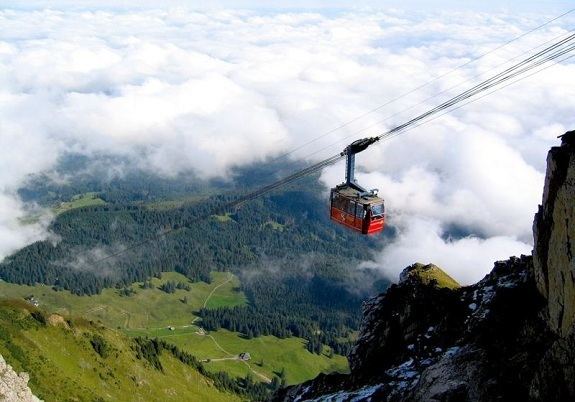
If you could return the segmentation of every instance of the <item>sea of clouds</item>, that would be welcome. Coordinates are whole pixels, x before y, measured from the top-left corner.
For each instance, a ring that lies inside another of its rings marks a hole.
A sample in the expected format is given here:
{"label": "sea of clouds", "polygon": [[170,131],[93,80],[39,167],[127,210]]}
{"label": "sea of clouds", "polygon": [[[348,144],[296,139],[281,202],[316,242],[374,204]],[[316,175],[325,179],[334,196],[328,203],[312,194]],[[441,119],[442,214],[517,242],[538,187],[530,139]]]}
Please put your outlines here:
{"label": "sea of clouds", "polygon": [[[46,237],[47,219],[37,224],[21,225],[30,208],[19,200],[17,192],[30,174],[52,170],[63,153],[114,154],[135,159],[140,166],[168,176],[192,168],[205,177],[226,177],[232,167],[280,155],[447,72],[554,16],[546,15],[372,10],[337,12],[286,12],[225,10],[197,11],[176,8],[168,10],[0,10],[0,259],[32,241]],[[388,223],[397,228],[397,237],[363,265],[383,267],[392,278],[413,261],[435,262],[465,284],[478,279],[491,269],[494,260],[531,251],[531,221],[542,194],[546,150],[559,142],[555,137],[575,126],[575,65],[566,62],[391,140],[380,143],[358,157],[360,183],[378,189],[387,202]],[[291,157],[318,160],[340,151],[349,140],[379,133],[401,123],[502,68],[507,60],[520,57],[523,52],[567,32],[565,18],[497,51],[292,153]],[[341,182],[344,167],[338,164],[323,171],[321,180],[328,186]]]}

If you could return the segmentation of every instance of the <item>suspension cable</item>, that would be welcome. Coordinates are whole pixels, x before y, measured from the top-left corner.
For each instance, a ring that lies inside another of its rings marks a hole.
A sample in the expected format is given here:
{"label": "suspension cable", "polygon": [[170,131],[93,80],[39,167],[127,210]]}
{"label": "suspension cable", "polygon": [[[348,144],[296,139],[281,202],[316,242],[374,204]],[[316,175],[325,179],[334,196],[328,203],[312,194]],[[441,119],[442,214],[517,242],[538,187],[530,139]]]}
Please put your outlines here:
{"label": "suspension cable", "polygon": [[402,94],[361,114],[329,130],[318,136],[313,138],[306,142],[278,156],[271,159],[270,162],[274,162],[283,159],[329,135],[369,115],[414,93],[467,66],[519,40],[532,33],[537,31],[550,24],[574,12],[575,8],[567,11],[499,45],[463,63],[444,73],[434,77],[430,80],[418,86],[413,88]]}
{"label": "suspension cable", "polygon": [[553,38],[527,50],[489,69],[482,73],[474,75],[473,77],[460,82],[450,87],[428,97],[419,102],[385,117],[385,118],[356,131],[320,149],[316,150],[301,157],[302,159],[306,160],[315,155],[328,149],[334,148],[343,143],[348,141],[360,133],[364,132],[409,111],[427,103],[427,102],[436,98],[440,95],[447,93],[469,82],[474,78],[477,79],[489,72],[493,71],[510,63],[510,62],[523,57],[530,52],[558,39],[562,37],[575,32],[575,30],[572,30],[558,35]]}

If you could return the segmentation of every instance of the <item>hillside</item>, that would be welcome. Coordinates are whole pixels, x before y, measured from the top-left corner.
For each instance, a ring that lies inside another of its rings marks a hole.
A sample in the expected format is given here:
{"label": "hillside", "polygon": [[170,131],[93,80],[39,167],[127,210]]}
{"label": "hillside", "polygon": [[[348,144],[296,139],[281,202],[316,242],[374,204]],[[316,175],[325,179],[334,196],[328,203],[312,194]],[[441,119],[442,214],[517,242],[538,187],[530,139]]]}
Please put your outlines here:
{"label": "hillside", "polygon": [[[311,381],[281,390],[275,397],[275,401],[416,401],[568,401],[575,400],[575,313],[573,293],[575,286],[575,244],[571,239],[575,238],[575,148],[575,130],[562,136],[562,144],[549,152],[543,201],[535,218],[533,256],[512,257],[505,261],[497,261],[491,273],[474,285],[466,287],[438,286],[446,277],[439,268],[417,264],[407,268],[402,274],[400,282],[364,304],[360,335],[349,357],[351,374],[321,375]],[[429,270],[436,279],[429,280]]]}
{"label": "hillside", "polygon": [[[160,278],[154,278],[143,283],[136,283],[120,289],[105,289],[99,295],[82,296],[40,285],[30,286],[0,282],[0,298],[30,299],[45,311],[66,316],[78,316],[117,330],[131,337],[141,336],[159,339],[175,345],[203,361],[206,370],[216,373],[222,371],[235,378],[242,378],[252,374],[255,381],[268,382],[284,369],[286,384],[295,384],[312,378],[321,372],[347,372],[347,360],[343,356],[331,353],[327,347],[320,353],[310,353],[306,348],[306,341],[300,338],[280,338],[269,336],[248,339],[240,333],[223,330],[206,332],[197,312],[202,308],[219,309],[231,306],[243,306],[246,302],[245,297],[239,289],[239,279],[231,273],[212,272],[212,283],[191,282],[183,275],[173,272],[164,272]],[[241,361],[238,357],[242,352],[250,352],[251,362]],[[168,284],[175,284],[174,292],[169,291]]]}
{"label": "hillside", "polygon": [[[121,288],[106,288],[99,294],[91,296],[79,296],[66,291],[43,285],[21,285],[0,281],[0,298],[24,298],[33,296],[42,308],[48,311],[68,316],[80,316],[89,320],[98,321],[110,328],[125,330],[149,328],[165,328],[169,326],[182,326],[189,325],[202,307],[215,308],[230,306],[240,306],[246,303],[245,295],[238,289],[239,279],[231,273],[217,272],[211,273],[211,283],[190,281],[184,276],[175,272],[164,272],[160,278],[155,277],[145,282],[137,282]],[[169,283],[187,287],[167,292],[161,289]]]}
{"label": "hillside", "polygon": [[0,304],[0,353],[17,372],[26,371],[30,377],[29,385],[36,396],[47,401],[145,401],[173,398],[178,400],[227,401],[239,401],[243,398],[235,394],[218,389],[213,380],[205,376],[167,351],[158,353],[162,371],[152,365],[150,357],[140,353],[134,341],[120,333],[82,319],[66,319],[56,314],[48,315],[24,302],[5,301]]}

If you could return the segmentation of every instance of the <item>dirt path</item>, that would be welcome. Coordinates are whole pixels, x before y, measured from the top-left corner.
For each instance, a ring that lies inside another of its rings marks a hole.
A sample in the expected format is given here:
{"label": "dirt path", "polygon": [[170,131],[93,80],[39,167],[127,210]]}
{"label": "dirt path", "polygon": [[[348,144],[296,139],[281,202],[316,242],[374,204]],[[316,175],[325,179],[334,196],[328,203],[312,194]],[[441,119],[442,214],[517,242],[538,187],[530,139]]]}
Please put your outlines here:
{"label": "dirt path", "polygon": [[91,314],[106,308],[108,306],[102,305],[98,305],[94,307],[92,307],[82,313],[82,315],[86,315]]}
{"label": "dirt path", "polygon": [[257,376],[261,378],[264,382],[269,383],[271,383],[271,379],[266,376],[263,374],[258,372],[252,368],[250,364],[246,361],[242,361],[248,368],[249,370]]}
{"label": "dirt path", "polygon": [[[233,274],[230,272],[227,279],[223,282],[213,288],[204,301],[203,306],[203,308],[205,308],[210,299],[213,295],[217,289],[229,282],[233,279]],[[192,320],[192,324],[194,325],[194,323],[201,317],[196,317]]]}
{"label": "dirt path", "polygon": [[233,274],[230,272],[227,279],[223,282],[218,285],[212,289],[212,290],[205,300],[203,304],[203,308],[206,308],[206,306],[210,299],[217,289],[231,281],[233,278]]}
{"label": "dirt path", "polygon": [[[206,336],[210,338],[214,343],[218,349],[230,357],[223,358],[209,359],[203,360],[212,362],[214,361],[233,360],[240,361],[246,365],[251,372],[260,378],[267,383],[271,383],[271,379],[270,379],[265,375],[254,370],[248,362],[240,359],[238,355],[234,355],[223,348],[212,335],[206,333],[204,329],[200,325],[195,324],[198,328],[198,332],[195,333],[200,336]],[[206,298],[203,304],[203,308],[206,308],[208,302],[215,292],[222,286],[230,282],[234,278],[231,272],[226,280],[215,287],[212,290]],[[196,316],[192,322],[192,325],[200,318]]]}
{"label": "dirt path", "polygon": [[[270,384],[272,380],[265,375],[253,369],[251,365],[246,361],[240,359],[238,354],[233,354],[223,348],[215,338],[204,330],[200,325],[196,324],[196,321],[200,319],[200,317],[196,317],[192,320],[191,324],[174,327],[179,329],[184,328],[195,327],[199,330],[193,333],[199,336],[204,336],[209,338],[213,341],[215,346],[227,356],[226,357],[203,359],[202,362],[233,361],[237,361],[246,365],[249,370],[263,381]],[[230,272],[227,279],[214,287],[207,296],[203,303],[203,308],[206,308],[209,301],[218,289],[233,280],[233,274]],[[162,335],[161,338],[180,336],[186,336],[191,334],[187,332],[180,334],[170,334]],[[164,329],[167,327],[160,327],[158,328],[131,328],[134,329],[140,329],[155,330]],[[122,313],[127,315],[128,325],[130,317],[128,312],[122,309],[119,309]],[[88,311],[93,312],[102,308],[104,306],[98,306]]]}
{"label": "dirt path", "polygon": [[237,356],[233,356],[233,357],[220,358],[208,359],[204,359],[200,361],[202,362],[215,362],[220,361],[235,360],[239,360],[239,357]]}
{"label": "dirt path", "polygon": [[217,348],[218,348],[223,352],[229,356],[236,356],[234,355],[223,348],[216,340],[212,335],[206,334],[205,336],[209,337],[213,341]]}

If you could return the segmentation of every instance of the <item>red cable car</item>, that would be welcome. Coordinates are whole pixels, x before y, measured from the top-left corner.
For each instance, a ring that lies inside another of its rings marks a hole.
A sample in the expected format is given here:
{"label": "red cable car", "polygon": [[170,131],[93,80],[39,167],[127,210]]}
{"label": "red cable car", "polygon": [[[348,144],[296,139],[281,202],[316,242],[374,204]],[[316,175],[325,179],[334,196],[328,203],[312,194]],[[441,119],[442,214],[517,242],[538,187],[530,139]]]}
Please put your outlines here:
{"label": "red cable car", "polygon": [[346,182],[331,189],[330,199],[331,201],[330,218],[335,221],[350,228],[358,231],[363,234],[375,234],[383,231],[385,224],[385,217],[384,200],[377,196],[377,189],[367,191],[357,183],[354,176],[355,154],[365,150],[369,145],[378,140],[373,138],[366,138],[354,142],[347,147],[343,152],[346,156]]}

